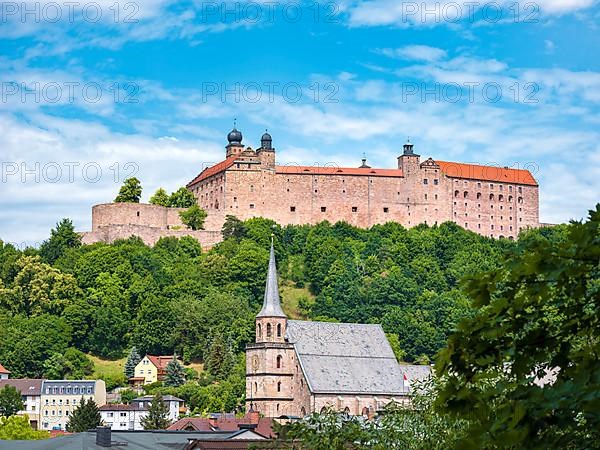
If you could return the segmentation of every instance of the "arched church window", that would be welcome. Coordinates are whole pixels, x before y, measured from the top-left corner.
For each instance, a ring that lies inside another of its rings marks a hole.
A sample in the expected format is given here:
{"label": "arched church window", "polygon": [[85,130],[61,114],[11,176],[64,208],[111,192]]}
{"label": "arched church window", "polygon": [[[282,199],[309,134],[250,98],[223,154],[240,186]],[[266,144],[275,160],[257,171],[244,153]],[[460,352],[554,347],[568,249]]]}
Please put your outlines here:
{"label": "arched church window", "polygon": [[270,323],[268,324],[267,325],[267,337],[271,337],[272,335],[272,327]]}
{"label": "arched church window", "polygon": [[278,355],[276,361],[276,367],[278,368],[282,368],[282,361],[283,359],[281,355]]}
{"label": "arched church window", "polygon": [[362,415],[364,416],[368,416],[369,414],[369,408],[367,407],[363,407],[362,410]]}
{"label": "arched church window", "polygon": [[344,413],[348,415],[350,414],[350,410],[349,407],[347,407],[344,409]]}
{"label": "arched church window", "polygon": [[258,324],[258,334],[259,338],[262,337],[262,328],[261,324]]}
{"label": "arched church window", "polygon": [[281,335],[282,331],[281,324],[277,324],[277,337],[281,337]]}
{"label": "arched church window", "polygon": [[301,409],[301,416],[304,416],[302,417],[306,416],[306,410],[303,406]]}

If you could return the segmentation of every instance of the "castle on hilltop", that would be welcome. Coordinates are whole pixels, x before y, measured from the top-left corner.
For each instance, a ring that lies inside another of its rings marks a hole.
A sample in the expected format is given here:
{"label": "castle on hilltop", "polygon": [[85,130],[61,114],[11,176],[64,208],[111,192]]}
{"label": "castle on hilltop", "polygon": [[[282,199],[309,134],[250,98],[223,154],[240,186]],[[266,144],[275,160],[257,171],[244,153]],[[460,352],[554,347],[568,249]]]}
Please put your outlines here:
{"label": "castle on hilltop", "polygon": [[92,233],[84,233],[84,242],[109,242],[135,234],[151,245],[162,236],[194,235],[205,247],[220,241],[220,230],[227,214],[243,220],[258,216],[272,219],[281,224],[314,224],[326,220],[331,222],[344,221],[362,228],[393,221],[409,227],[423,223],[431,225],[452,221],[467,229],[488,237],[515,239],[522,229],[539,226],[539,207],[538,184],[529,170],[441,161],[430,158],[422,161],[410,141],[404,144],[395,168],[371,168],[364,157],[359,167],[278,165],[271,135],[265,132],[261,138],[260,147],[255,150],[242,144],[243,134],[235,128],[227,135],[228,143],[224,160],[200,172],[186,187],[198,198],[198,204],[209,213],[204,231],[185,230],[175,209],[152,205],[124,204],[103,204],[94,207]]}

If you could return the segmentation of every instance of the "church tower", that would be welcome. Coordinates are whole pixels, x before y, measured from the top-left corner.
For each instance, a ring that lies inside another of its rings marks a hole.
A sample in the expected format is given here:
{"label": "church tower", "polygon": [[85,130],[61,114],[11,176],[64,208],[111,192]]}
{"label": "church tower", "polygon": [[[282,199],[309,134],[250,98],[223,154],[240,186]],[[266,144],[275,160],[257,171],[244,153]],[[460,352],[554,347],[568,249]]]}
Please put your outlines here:
{"label": "church tower", "polygon": [[272,241],[270,252],[269,264],[264,297],[262,308],[256,317],[256,334],[255,343],[246,345],[246,411],[257,411],[267,417],[278,417],[285,414],[290,414],[293,406],[293,386],[295,361],[293,344],[288,343],[285,338],[287,323],[287,317],[282,309],[279,295],[276,264],[274,248]]}

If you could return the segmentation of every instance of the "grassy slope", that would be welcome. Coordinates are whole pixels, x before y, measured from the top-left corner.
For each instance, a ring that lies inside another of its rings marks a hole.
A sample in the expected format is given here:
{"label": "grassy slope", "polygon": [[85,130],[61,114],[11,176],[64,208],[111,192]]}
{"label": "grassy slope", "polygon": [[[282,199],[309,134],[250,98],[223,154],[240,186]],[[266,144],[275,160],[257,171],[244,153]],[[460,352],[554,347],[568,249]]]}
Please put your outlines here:
{"label": "grassy slope", "polygon": [[306,320],[307,318],[298,307],[299,300],[304,297],[308,299],[310,303],[314,302],[314,295],[306,288],[298,288],[286,283],[280,286],[280,294],[282,301],[282,306],[284,311],[288,316],[289,319]]}

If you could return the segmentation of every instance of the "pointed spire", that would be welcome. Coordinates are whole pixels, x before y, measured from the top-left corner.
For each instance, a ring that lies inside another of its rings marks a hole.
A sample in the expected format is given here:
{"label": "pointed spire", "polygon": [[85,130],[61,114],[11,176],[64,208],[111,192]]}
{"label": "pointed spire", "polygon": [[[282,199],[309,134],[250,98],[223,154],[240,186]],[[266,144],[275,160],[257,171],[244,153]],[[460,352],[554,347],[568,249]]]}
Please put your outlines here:
{"label": "pointed spire", "polygon": [[286,316],[281,307],[278,286],[278,282],[276,264],[273,240],[273,235],[271,239],[270,257],[263,304],[262,308],[257,317],[286,317]]}

